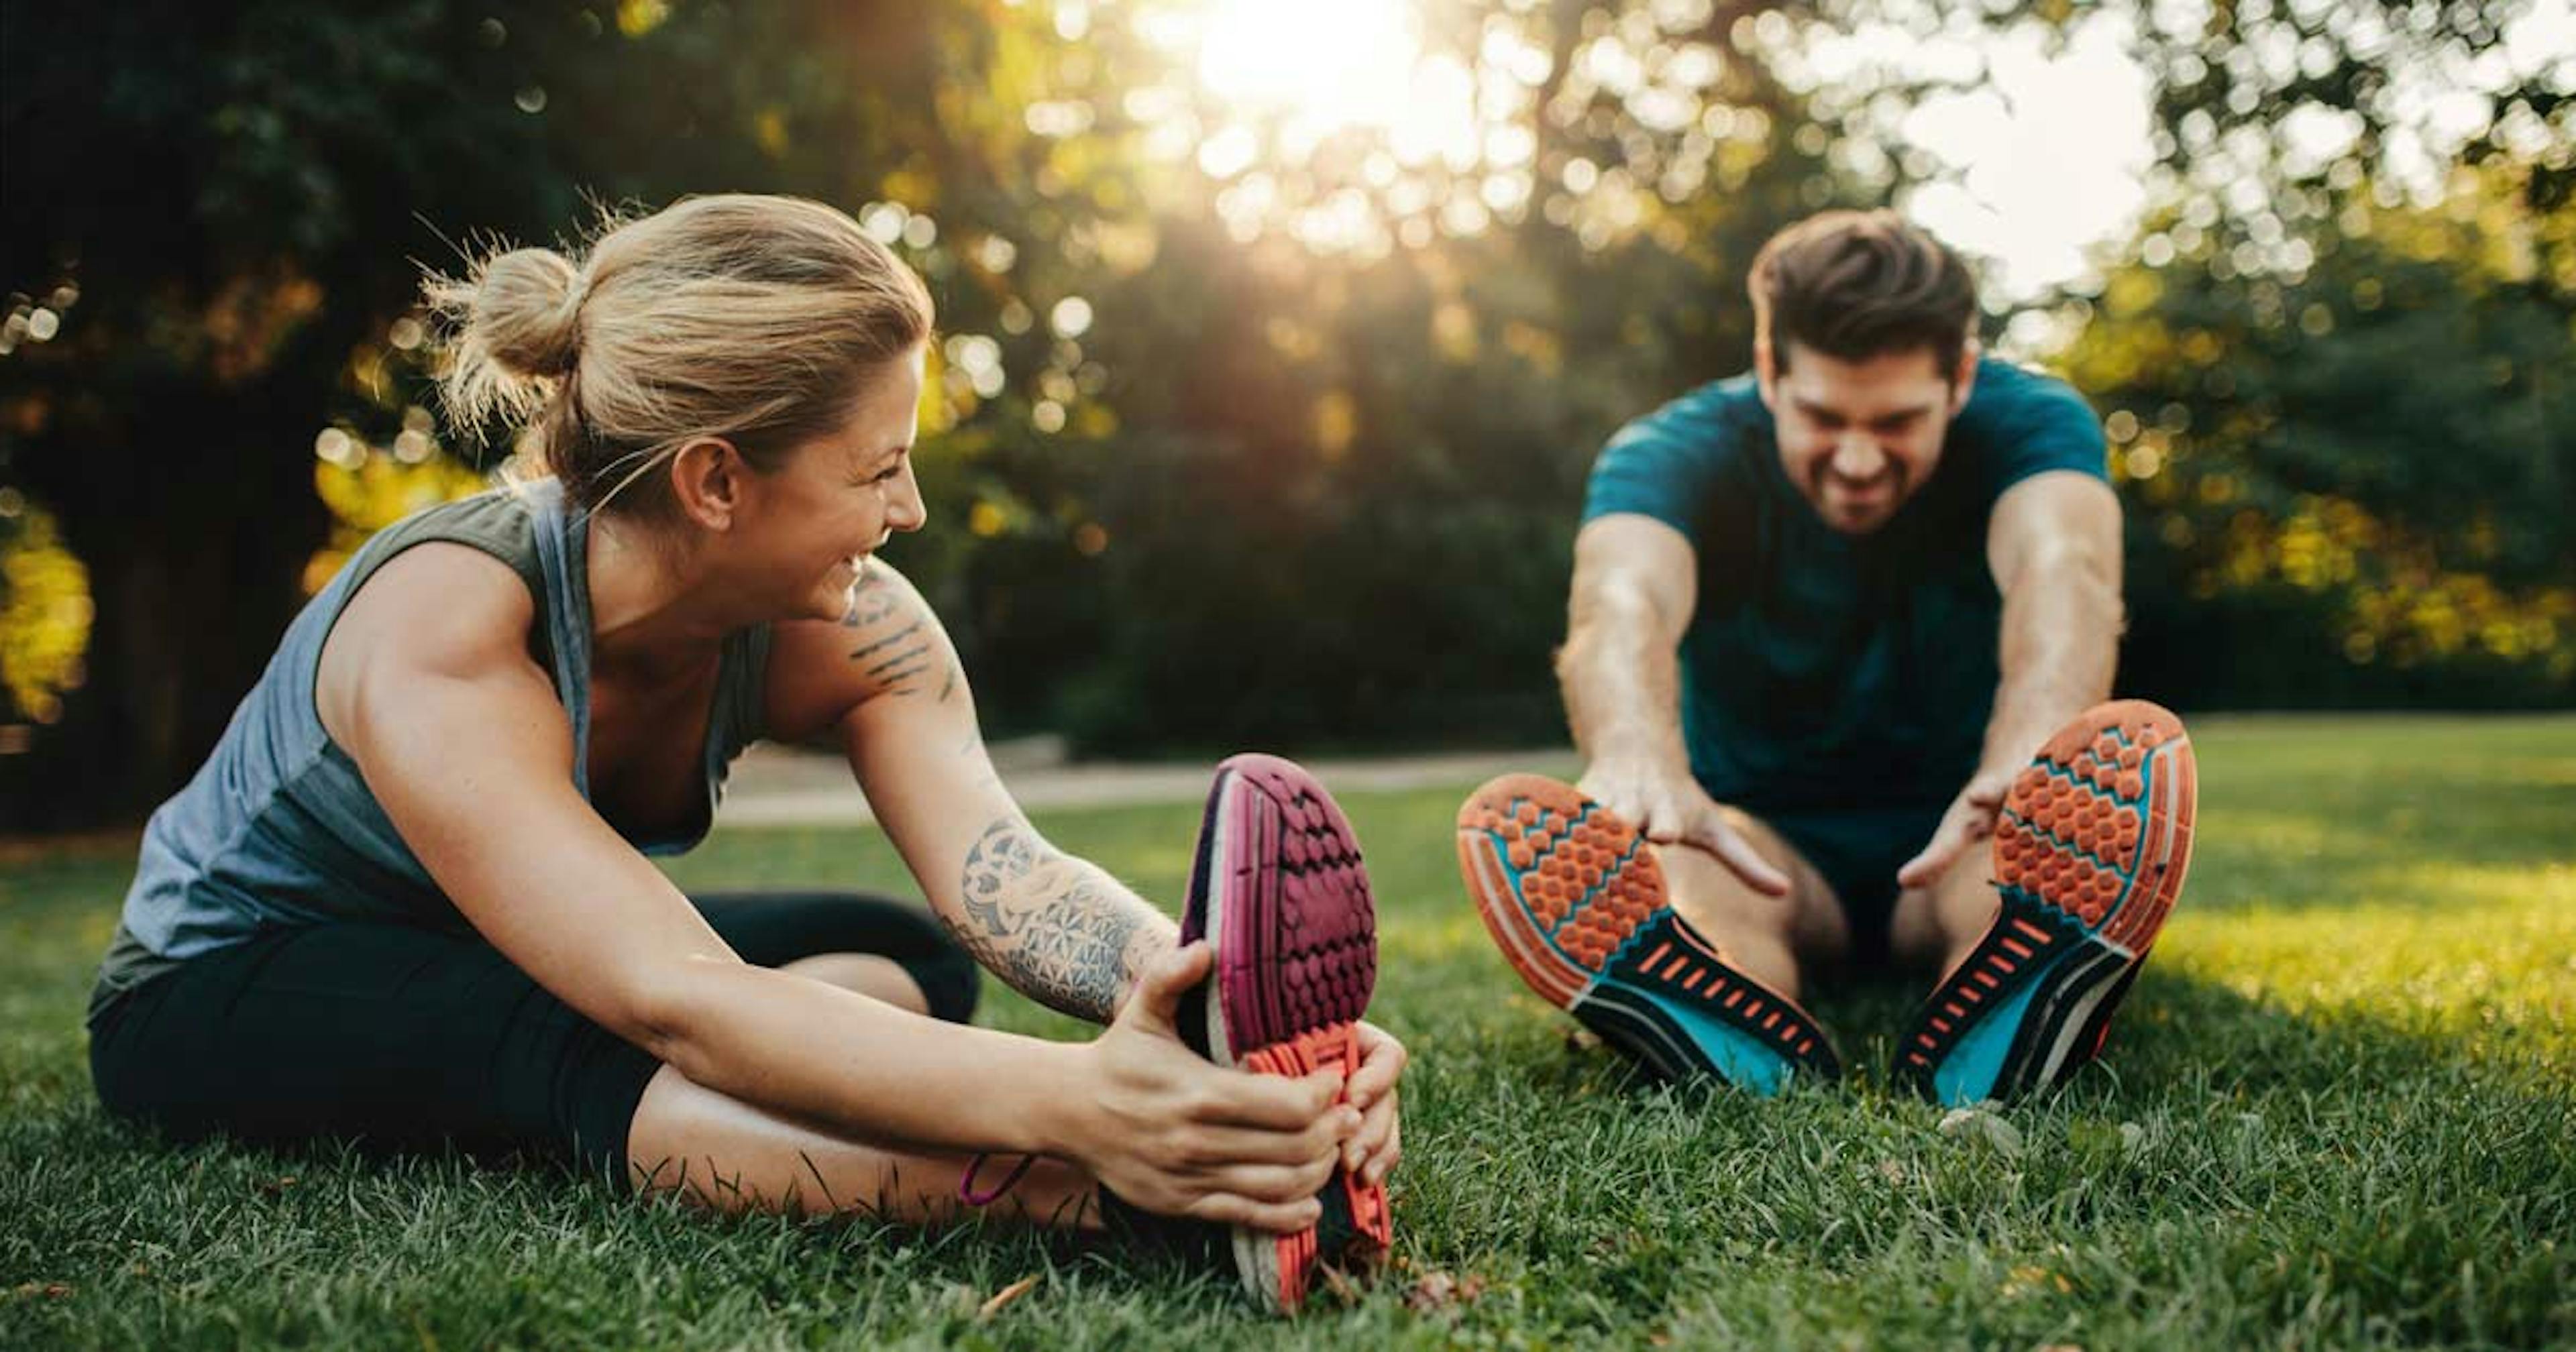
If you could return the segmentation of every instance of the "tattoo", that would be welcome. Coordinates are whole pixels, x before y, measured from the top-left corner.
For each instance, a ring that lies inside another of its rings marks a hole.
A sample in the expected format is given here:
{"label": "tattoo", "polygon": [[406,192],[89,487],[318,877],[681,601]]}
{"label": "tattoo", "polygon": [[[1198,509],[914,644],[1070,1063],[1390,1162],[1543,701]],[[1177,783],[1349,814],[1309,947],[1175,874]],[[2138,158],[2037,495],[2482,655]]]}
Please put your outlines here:
{"label": "tattoo", "polygon": [[[919,693],[920,686],[914,680],[941,663],[935,632],[925,632],[925,623],[917,619],[901,628],[853,649],[848,653],[848,661],[867,664],[863,674],[885,693],[901,696]],[[948,678],[940,696],[943,702],[958,680],[954,661],[947,662]]]}
{"label": "tattoo", "polygon": [[[855,662],[868,659],[883,650],[913,637],[921,628],[921,622],[916,620],[903,629],[853,650],[849,654],[849,660]],[[916,651],[927,649],[925,643]]]}
{"label": "tattoo", "polygon": [[862,629],[882,621],[892,614],[902,599],[902,589],[891,580],[892,575],[871,558],[863,569],[861,577],[852,590],[850,606],[842,620],[845,628]]}
{"label": "tattoo", "polygon": [[961,896],[968,923],[953,929],[978,960],[1023,993],[1061,1012],[1105,1022],[1112,1016],[1129,972],[1128,950],[1162,918],[1090,864],[1063,854],[1014,818],[997,819],[968,852],[961,879]]}

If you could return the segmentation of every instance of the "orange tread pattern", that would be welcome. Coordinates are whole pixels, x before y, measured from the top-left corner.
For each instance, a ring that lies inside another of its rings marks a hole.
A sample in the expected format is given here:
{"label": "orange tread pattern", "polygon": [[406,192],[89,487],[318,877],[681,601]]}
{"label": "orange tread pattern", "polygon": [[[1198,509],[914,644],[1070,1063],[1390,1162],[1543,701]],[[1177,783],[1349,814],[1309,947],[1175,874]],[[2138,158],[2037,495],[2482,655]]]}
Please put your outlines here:
{"label": "orange tread pattern", "polygon": [[1553,940],[1555,946],[1582,969],[1580,976],[1561,962],[1527,957],[1532,948],[1496,927],[1516,922],[1495,912],[1518,908],[1478,907],[1499,946],[1533,988],[1566,1008],[1627,938],[1664,904],[1665,888],[1658,860],[1634,830],[1598,812],[1575,788],[1541,775],[1510,775],[1490,783],[1461,809],[1459,847],[1462,866],[1472,878],[1482,865],[1473,852],[1485,848],[1472,832],[1491,832],[1503,842],[1507,858],[1524,876],[1521,893],[1540,928],[1516,937],[1525,941]]}

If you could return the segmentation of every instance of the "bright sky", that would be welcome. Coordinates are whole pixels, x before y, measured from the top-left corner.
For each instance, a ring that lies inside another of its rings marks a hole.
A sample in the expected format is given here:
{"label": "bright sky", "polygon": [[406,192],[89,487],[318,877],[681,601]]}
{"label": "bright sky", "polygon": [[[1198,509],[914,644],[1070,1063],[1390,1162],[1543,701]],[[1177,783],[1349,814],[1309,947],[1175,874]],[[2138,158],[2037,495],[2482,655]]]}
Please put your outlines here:
{"label": "bright sky", "polygon": [[[1926,98],[1901,116],[1901,141],[1936,156],[1949,171],[1899,204],[1913,217],[1951,242],[1994,261],[1989,283],[2000,299],[2022,300],[2086,272],[2088,252],[2128,237],[2147,201],[2143,180],[2151,165],[2151,93],[2145,73],[2124,51],[2136,37],[2128,13],[2098,12],[2075,25],[2053,52],[2036,31],[1925,39],[1891,26],[1789,41],[1793,82],[1845,87],[1874,73],[1959,78],[1974,88]],[[1497,131],[1525,110],[1500,105],[1456,56],[1424,53],[1412,0],[1142,0],[1131,11],[1144,34],[1193,66],[1199,84],[1230,108],[1269,120],[1288,155],[1345,126],[1383,130],[1396,167],[1446,161],[1453,170],[1487,169],[1486,204],[1500,212],[1557,186],[1532,179],[1526,133]],[[2504,22],[2505,43],[2478,68],[2434,71],[2416,80],[2434,142],[2479,127],[2492,112],[2477,86],[2499,87],[2512,72],[2545,72],[2576,93],[2576,0],[2525,0]],[[1672,91],[1694,83],[1670,64],[1651,74],[1634,57],[1638,46],[1604,39],[1577,49],[1576,72],[1605,90],[1627,93],[1630,115],[1649,121],[1668,108],[1681,127],[1699,111]],[[1259,168],[1261,144],[1245,124],[1171,123],[1174,156],[1191,155],[1210,176],[1225,180]],[[1547,53],[1519,47],[1490,24],[1476,61],[1534,84],[1547,70]],[[2285,118],[2293,146],[2329,154],[2350,136],[2349,117]],[[1709,10],[1708,0],[1650,0],[1629,15],[1682,32]],[[1358,238],[1370,224],[1311,212],[1297,228],[1307,239]],[[2152,0],[2153,23],[2194,27],[2205,0]],[[2449,149],[2427,143],[2413,168],[2417,176],[2436,181]],[[1099,0],[1056,0],[1060,29],[1070,13],[1084,27]],[[2252,54],[2268,65],[2301,58],[2288,50]],[[1482,206],[1468,199],[1465,213],[1467,230],[1482,222]],[[1589,182],[1562,184],[1580,198]]]}

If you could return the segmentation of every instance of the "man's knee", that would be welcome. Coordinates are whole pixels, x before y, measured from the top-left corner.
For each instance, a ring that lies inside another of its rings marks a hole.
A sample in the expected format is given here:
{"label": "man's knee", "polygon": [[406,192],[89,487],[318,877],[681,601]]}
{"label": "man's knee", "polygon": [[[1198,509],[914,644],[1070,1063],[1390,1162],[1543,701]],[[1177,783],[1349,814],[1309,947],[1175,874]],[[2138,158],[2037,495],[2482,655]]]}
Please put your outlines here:
{"label": "man's knee", "polygon": [[1773,896],[1754,889],[1714,856],[1691,845],[1654,846],[1675,903],[1688,915],[1695,914],[1722,921],[1731,929],[1788,940],[1796,929],[1801,905],[1795,889],[1788,896]]}

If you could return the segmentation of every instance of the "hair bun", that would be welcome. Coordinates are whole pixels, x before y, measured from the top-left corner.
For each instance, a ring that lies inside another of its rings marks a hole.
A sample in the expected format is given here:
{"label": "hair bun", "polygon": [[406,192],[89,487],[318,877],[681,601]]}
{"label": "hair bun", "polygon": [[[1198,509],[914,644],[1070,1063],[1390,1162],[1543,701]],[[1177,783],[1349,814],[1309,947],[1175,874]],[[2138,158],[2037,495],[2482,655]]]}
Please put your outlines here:
{"label": "hair bun", "polygon": [[579,348],[582,278],[572,262],[552,249],[522,248],[492,256],[479,269],[466,325],[493,362],[511,375],[557,379],[572,370]]}

